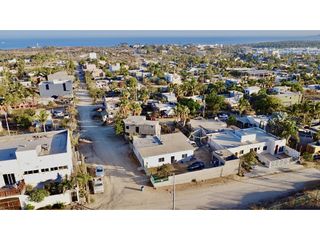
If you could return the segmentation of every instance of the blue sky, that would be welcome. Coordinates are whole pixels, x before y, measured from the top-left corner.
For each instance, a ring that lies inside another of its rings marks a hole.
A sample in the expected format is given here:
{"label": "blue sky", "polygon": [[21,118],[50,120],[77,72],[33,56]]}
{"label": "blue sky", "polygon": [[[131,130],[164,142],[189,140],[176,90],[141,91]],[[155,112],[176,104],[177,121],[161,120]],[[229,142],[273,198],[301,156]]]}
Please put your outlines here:
{"label": "blue sky", "polygon": [[308,36],[313,36],[320,35],[320,30],[308,31],[284,31],[280,30],[276,31],[258,31],[254,30],[250,31],[246,30],[224,31],[219,30],[213,31],[203,31],[199,30],[193,31],[181,31],[177,30],[167,31],[144,31],[140,30],[134,31],[135,30],[126,31],[120,30],[122,31],[90,31],[85,30],[77,31],[68,30],[62,31],[36,31],[32,30],[28,31],[25,30],[21,31],[13,30],[15,31],[0,31],[0,38],[63,38],[86,37],[90,38],[107,37],[174,37],[228,37],[232,36],[243,37],[250,36],[254,37],[261,36],[277,37],[288,36],[295,36],[299,37]]}

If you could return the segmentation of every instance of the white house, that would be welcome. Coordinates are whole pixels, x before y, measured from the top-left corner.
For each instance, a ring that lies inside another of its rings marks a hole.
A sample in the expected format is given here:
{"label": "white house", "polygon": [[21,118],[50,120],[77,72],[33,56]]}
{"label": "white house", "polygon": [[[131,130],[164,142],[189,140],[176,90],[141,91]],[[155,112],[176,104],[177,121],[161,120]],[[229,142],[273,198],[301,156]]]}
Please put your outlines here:
{"label": "white house", "polygon": [[[58,180],[66,176],[70,176],[73,171],[72,154],[71,144],[69,134],[67,130],[60,131],[46,132],[41,133],[10,136],[0,137],[0,199],[3,199],[9,196],[13,198],[15,192],[20,201],[22,206],[24,206],[26,198],[23,194],[23,187],[26,185],[31,185],[34,187],[38,187],[48,180]],[[18,193],[16,190],[18,189],[22,191]]]}
{"label": "white house", "polygon": [[177,103],[177,99],[175,94],[173,93],[162,93],[161,95],[163,99],[165,99],[166,102],[173,103]]}
{"label": "white house", "polygon": [[74,76],[69,75],[65,72],[59,72],[54,74],[48,75],[48,80],[46,81],[42,81],[39,85],[40,98],[41,97],[45,98],[54,97],[60,97],[58,96],[65,97],[72,97],[73,93],[72,88],[72,82],[74,78]]}
{"label": "white house", "polygon": [[181,76],[177,74],[173,74],[167,73],[165,75],[165,80],[170,83],[178,84],[178,85],[182,84],[181,77]]}
{"label": "white house", "polygon": [[153,167],[157,167],[166,164],[171,164],[180,161],[188,161],[193,156],[194,152],[194,147],[189,143],[189,139],[180,132],[175,133],[158,136],[148,136],[144,138],[140,137],[133,137],[133,151],[140,163],[145,169]]}
{"label": "white house", "polygon": [[121,65],[120,67],[120,63],[116,63],[115,65],[110,64],[109,67],[109,71],[113,72],[120,71]]}
{"label": "white house", "polygon": [[95,52],[91,52],[90,54],[89,52],[89,59],[92,60],[96,60],[97,58],[97,54]]}
{"label": "white house", "polygon": [[256,86],[250,86],[252,87],[248,87],[244,89],[244,93],[247,95],[258,94],[260,90],[260,87]]}
{"label": "white house", "polygon": [[279,166],[283,166],[289,163],[294,160],[298,160],[300,153],[286,146],[286,139],[281,139],[267,133],[263,130],[259,128],[255,127],[246,129],[236,130],[226,129],[216,133],[208,134],[208,143],[213,151],[213,155],[217,155],[218,156],[222,154],[226,151],[231,152],[235,157],[239,157],[250,152],[251,151],[255,151],[260,161],[264,162],[268,167]]}
{"label": "white house", "polygon": [[225,98],[225,102],[231,107],[237,107],[241,98],[243,98],[244,94],[242,92],[236,91],[229,91],[229,96],[228,94]]}

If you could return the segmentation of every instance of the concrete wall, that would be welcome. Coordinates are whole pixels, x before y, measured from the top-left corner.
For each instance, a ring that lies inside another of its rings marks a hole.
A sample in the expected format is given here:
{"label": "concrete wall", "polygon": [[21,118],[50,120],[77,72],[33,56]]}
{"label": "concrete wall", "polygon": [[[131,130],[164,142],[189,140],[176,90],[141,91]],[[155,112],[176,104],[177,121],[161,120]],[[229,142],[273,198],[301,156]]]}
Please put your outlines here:
{"label": "concrete wall", "polygon": [[[180,184],[189,183],[193,181],[194,180],[199,181],[217,178],[226,176],[236,174],[238,173],[239,163],[239,159],[235,160],[229,161],[223,166],[213,168],[209,168],[197,171],[189,172],[188,172],[181,174],[175,175],[175,184]],[[161,187],[168,186],[173,184],[173,176],[169,176],[167,181],[163,181],[161,182],[155,183],[151,181],[154,187],[156,188]]]}
{"label": "concrete wall", "polygon": [[[43,82],[39,84],[39,89],[41,98],[42,97],[63,96],[70,97],[72,96],[72,81],[68,81],[54,82],[49,81],[47,82]],[[64,82],[66,85],[66,91],[64,91],[63,84]],[[48,84],[49,88],[49,90],[46,89],[46,85]]]}
{"label": "concrete wall", "polygon": [[261,155],[258,156],[258,157],[260,161],[265,163],[266,167],[270,168],[275,167],[284,167],[289,165],[292,159],[292,157],[289,157],[276,160],[272,160],[272,161],[270,160],[266,157],[261,154]]}
{"label": "concrete wall", "polygon": [[287,146],[285,146],[285,152],[284,150],[285,154],[287,154],[288,156],[292,156],[290,157],[294,158],[294,160],[298,160],[300,156],[300,152],[297,151]]}
{"label": "concrete wall", "polygon": [[[127,133],[131,135],[137,134],[142,135],[155,135],[159,136],[161,131],[161,127],[160,127],[159,123],[155,125],[142,124],[136,125],[125,125],[125,133]],[[140,128],[139,129],[139,132],[136,132],[136,127]]]}

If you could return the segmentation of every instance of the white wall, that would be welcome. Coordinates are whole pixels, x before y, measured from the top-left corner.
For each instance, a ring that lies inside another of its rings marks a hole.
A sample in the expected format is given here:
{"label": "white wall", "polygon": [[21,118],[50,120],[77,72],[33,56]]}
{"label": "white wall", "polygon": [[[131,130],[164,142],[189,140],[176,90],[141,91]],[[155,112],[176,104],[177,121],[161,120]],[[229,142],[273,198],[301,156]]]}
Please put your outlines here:
{"label": "white wall", "polygon": [[69,204],[72,202],[71,191],[69,190],[62,194],[53,195],[46,197],[43,201],[38,203],[30,201],[29,198],[29,196],[25,195],[21,195],[19,196],[20,202],[22,209],[26,207],[27,204],[30,204],[36,207],[34,208],[36,209],[47,206],[48,205],[52,205],[56,203],[60,203]]}
{"label": "white wall", "polygon": [[[236,174],[238,173],[239,163],[239,159],[235,159],[237,160],[227,161],[224,166],[217,167],[211,168],[207,168],[202,170],[183,173],[181,174],[175,175],[175,183],[177,184],[191,183],[193,180],[200,181],[217,178],[226,176]],[[154,183],[151,181],[154,187],[161,187],[168,186],[173,184],[173,176],[169,176],[167,181],[157,182],[159,183]]]}
{"label": "white wall", "polygon": [[[273,155],[274,155],[274,153],[276,145],[278,145],[278,149],[282,146],[286,146],[286,141],[285,139],[281,139],[279,140],[272,141],[266,142],[259,142],[257,143],[244,145],[232,148],[228,148],[228,150],[232,152],[233,154],[238,153],[239,155],[237,156],[240,156],[250,152],[250,148],[251,149],[257,148],[257,153],[269,153]],[[209,137],[209,145],[214,149],[218,148],[214,141],[211,141]],[[267,146],[267,150],[263,150],[264,145],[265,146]],[[240,153],[243,149],[243,153],[241,155]]]}

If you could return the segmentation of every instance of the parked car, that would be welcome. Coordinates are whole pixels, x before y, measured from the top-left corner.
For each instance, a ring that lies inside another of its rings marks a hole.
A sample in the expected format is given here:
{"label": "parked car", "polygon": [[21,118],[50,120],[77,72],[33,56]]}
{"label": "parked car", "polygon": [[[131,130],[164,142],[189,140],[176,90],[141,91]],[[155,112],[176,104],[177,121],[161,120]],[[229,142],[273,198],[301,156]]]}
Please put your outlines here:
{"label": "parked car", "polygon": [[187,170],[188,168],[188,172],[189,171],[201,170],[205,168],[205,164],[204,163],[200,161],[197,161],[188,166]]}
{"label": "parked car", "polygon": [[229,116],[226,114],[222,114],[218,115],[218,119],[219,118],[223,120],[227,120]]}
{"label": "parked car", "polygon": [[95,171],[95,176],[98,177],[103,177],[104,175],[104,170],[103,166],[96,166]]}
{"label": "parked car", "polygon": [[99,177],[100,178],[93,178],[91,182],[91,186],[93,194],[99,193],[103,193],[104,191],[104,187],[103,178]]}
{"label": "parked car", "polygon": [[64,117],[65,114],[64,113],[62,110],[54,110],[53,112],[53,116],[58,118],[59,117]]}

